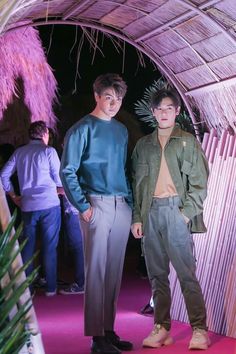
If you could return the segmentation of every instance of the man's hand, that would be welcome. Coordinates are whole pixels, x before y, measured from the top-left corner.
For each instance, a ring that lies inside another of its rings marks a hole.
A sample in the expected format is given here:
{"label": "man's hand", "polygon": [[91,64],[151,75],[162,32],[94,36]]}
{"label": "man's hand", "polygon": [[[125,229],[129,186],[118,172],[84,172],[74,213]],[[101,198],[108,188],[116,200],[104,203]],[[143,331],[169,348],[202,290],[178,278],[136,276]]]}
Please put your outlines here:
{"label": "man's hand", "polygon": [[17,205],[20,209],[21,207],[21,196],[17,195],[16,195],[13,193],[8,193],[15,205]]}
{"label": "man's hand", "polygon": [[60,195],[65,195],[65,192],[63,187],[57,187],[57,194]]}
{"label": "man's hand", "polygon": [[86,212],[81,213],[81,215],[83,219],[85,222],[89,222],[92,216],[93,212],[93,208],[91,206],[90,208],[85,211]]}
{"label": "man's hand", "polygon": [[133,235],[136,239],[139,239],[143,237],[142,224],[143,223],[135,223],[131,225],[131,231]]}
{"label": "man's hand", "polygon": [[182,213],[182,215],[187,225],[189,223],[190,219],[187,217]]}

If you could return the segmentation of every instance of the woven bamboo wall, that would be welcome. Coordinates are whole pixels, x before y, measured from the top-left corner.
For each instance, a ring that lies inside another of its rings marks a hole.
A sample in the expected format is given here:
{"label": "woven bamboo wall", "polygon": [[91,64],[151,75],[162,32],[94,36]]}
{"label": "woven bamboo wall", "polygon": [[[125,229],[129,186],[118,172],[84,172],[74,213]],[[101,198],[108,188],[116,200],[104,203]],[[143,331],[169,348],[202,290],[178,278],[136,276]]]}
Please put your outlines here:
{"label": "woven bamboo wall", "polygon": [[[236,210],[235,206],[236,200],[236,136],[224,131],[219,140],[214,129],[209,134],[205,134],[203,142],[203,148],[206,153],[210,166],[210,176],[208,186],[208,196],[205,203],[205,210],[204,217],[208,230],[206,234],[198,234],[194,235],[195,248],[197,261],[197,274],[203,291],[207,309],[209,330],[225,335],[236,338],[236,236]],[[173,298],[172,307],[172,318],[181,321],[188,322],[188,318],[180,289],[179,282],[177,281],[175,272],[172,267],[170,277]]]}

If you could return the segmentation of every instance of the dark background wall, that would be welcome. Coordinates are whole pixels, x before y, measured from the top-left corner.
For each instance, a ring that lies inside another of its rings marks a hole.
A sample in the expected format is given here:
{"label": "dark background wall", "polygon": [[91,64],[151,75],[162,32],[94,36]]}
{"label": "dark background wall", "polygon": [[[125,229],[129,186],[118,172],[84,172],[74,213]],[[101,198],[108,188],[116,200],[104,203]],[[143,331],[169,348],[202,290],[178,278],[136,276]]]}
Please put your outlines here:
{"label": "dark background wall", "polygon": [[[52,68],[58,84],[58,92],[59,104],[55,106],[55,111],[58,118],[58,133],[59,147],[66,132],[70,126],[84,115],[92,110],[94,106],[94,101],[92,91],[92,85],[96,77],[102,73],[115,72],[121,75],[127,83],[128,87],[127,95],[124,100],[123,107],[118,115],[118,119],[122,121],[128,128],[130,137],[130,149],[132,149],[138,138],[151,129],[139,121],[134,111],[134,103],[142,97],[145,88],[149,86],[161,76],[153,63],[146,56],[142,55],[143,66],[141,65],[139,55],[134,47],[126,43],[124,49],[117,51],[115,46],[110,39],[106,37],[101,33],[98,34],[98,48],[95,52],[89,41],[78,26],[68,26],[56,25],[54,26],[43,26],[38,28],[48,62]],[[124,43],[119,41],[120,44],[123,48]]]}

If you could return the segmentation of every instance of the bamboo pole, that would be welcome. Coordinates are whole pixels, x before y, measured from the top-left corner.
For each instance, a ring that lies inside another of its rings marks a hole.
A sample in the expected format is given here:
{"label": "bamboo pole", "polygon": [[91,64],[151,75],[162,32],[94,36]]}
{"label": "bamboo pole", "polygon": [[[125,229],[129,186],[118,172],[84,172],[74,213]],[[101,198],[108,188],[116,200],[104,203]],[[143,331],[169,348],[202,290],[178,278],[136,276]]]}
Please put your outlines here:
{"label": "bamboo pole", "polygon": [[[225,162],[225,172],[224,176],[226,177],[224,181],[227,187],[225,190],[225,196],[223,196],[222,211],[221,215],[223,220],[227,222],[221,222],[220,227],[218,232],[218,236],[219,240],[217,248],[217,252],[215,255],[215,263],[213,268],[212,277],[215,281],[214,282],[214,286],[212,283],[212,290],[210,287],[210,292],[212,293],[211,302],[215,304],[214,316],[218,325],[218,331],[220,331],[219,323],[221,323],[220,318],[223,318],[224,310],[224,305],[223,307],[225,292],[225,288],[226,276],[229,268],[230,260],[229,256],[231,247],[231,240],[230,236],[227,232],[227,227],[231,220],[231,214],[232,208],[229,208],[227,201],[227,197],[229,190],[229,180],[228,175],[232,173],[233,165],[229,159]],[[231,194],[228,199],[228,201],[231,205]],[[213,291],[216,286],[219,292]],[[227,255],[227,257],[223,257],[220,255]],[[219,293],[222,295],[219,297]],[[229,164],[230,172],[228,167]]]}
{"label": "bamboo pole", "polygon": [[[210,174],[208,185],[208,196],[204,204],[204,217],[207,227],[207,233],[204,235],[194,235],[195,245],[197,257],[197,276],[199,280],[203,291],[207,309],[209,330],[225,335],[231,336],[236,338],[236,279],[235,275],[236,267],[236,258],[235,254],[236,242],[235,236],[236,228],[236,212],[235,208],[236,200],[236,191],[235,187],[236,173],[236,135],[232,136],[225,130],[219,140],[213,130],[203,139],[203,147],[209,160]],[[173,300],[172,313],[172,318],[182,321],[187,322],[187,314],[179,285],[175,286],[176,278],[174,271],[170,276],[171,282],[174,286],[172,296]]]}

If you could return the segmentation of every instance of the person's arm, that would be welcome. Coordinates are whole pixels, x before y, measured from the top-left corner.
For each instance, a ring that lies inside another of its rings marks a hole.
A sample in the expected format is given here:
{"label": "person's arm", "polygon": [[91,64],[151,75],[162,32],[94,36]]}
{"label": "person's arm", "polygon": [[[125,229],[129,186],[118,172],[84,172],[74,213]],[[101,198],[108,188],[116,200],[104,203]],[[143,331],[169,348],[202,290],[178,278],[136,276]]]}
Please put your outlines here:
{"label": "person's arm", "polygon": [[58,155],[56,151],[53,147],[48,147],[47,151],[48,161],[49,163],[50,175],[53,181],[55,182],[57,190],[57,194],[59,195],[63,195],[65,194],[60,177],[59,173],[60,167],[60,161]]}
{"label": "person's arm", "polygon": [[10,192],[8,193],[7,193],[10,197],[16,206],[17,205],[20,209],[21,205],[21,197],[20,195],[16,195],[14,192]]}
{"label": "person's arm", "polygon": [[142,223],[140,207],[137,198],[137,187],[138,189],[136,178],[136,171],[138,164],[138,147],[137,144],[132,154],[132,177],[133,197],[134,203],[133,210],[133,214],[131,230],[133,235],[135,238],[139,238],[143,237]]}
{"label": "person's arm", "polygon": [[127,171],[127,159],[128,141],[128,131],[126,128],[126,140],[124,152],[124,164],[125,168],[126,180],[128,191],[128,197],[126,199],[127,203],[130,207],[132,210],[133,206],[133,196],[130,182],[129,177]]}
{"label": "person's arm", "polygon": [[11,182],[11,177],[14,173],[16,170],[16,158],[15,154],[13,154],[1,170],[0,175],[4,191],[9,194],[9,193],[13,194],[14,192],[14,188]]}
{"label": "person's arm", "polygon": [[191,220],[195,216],[201,214],[203,210],[203,203],[207,195],[207,183],[209,172],[208,167],[208,163],[202,150],[199,144],[195,138],[191,167],[187,175],[187,180],[188,188],[186,192],[186,199],[183,206],[181,210],[184,216]]}
{"label": "person's arm", "polygon": [[78,129],[75,131],[69,131],[65,139],[64,148],[61,161],[60,174],[61,180],[67,196],[72,205],[74,205],[80,212],[82,215],[85,211],[85,218],[89,213],[88,218],[90,218],[92,213],[90,204],[87,200],[81,188],[77,174],[81,164],[81,160],[83,155],[83,152],[86,146],[86,140],[83,132]]}
{"label": "person's arm", "polygon": [[4,190],[10,197],[15,204],[20,207],[21,201],[21,196],[20,196],[15,193],[13,185],[11,181],[11,177],[14,173],[16,170],[16,156],[17,155],[13,154],[4,166],[1,171],[0,174],[2,185]]}
{"label": "person's arm", "polygon": [[62,187],[62,184],[59,173],[60,169],[60,161],[58,155],[56,151],[53,147],[48,147],[47,150],[47,154],[49,163],[50,175],[52,179],[55,183],[58,188]]}
{"label": "person's arm", "polygon": [[133,235],[136,239],[139,239],[143,237],[143,234],[142,223],[133,223],[131,226],[131,231]]}

